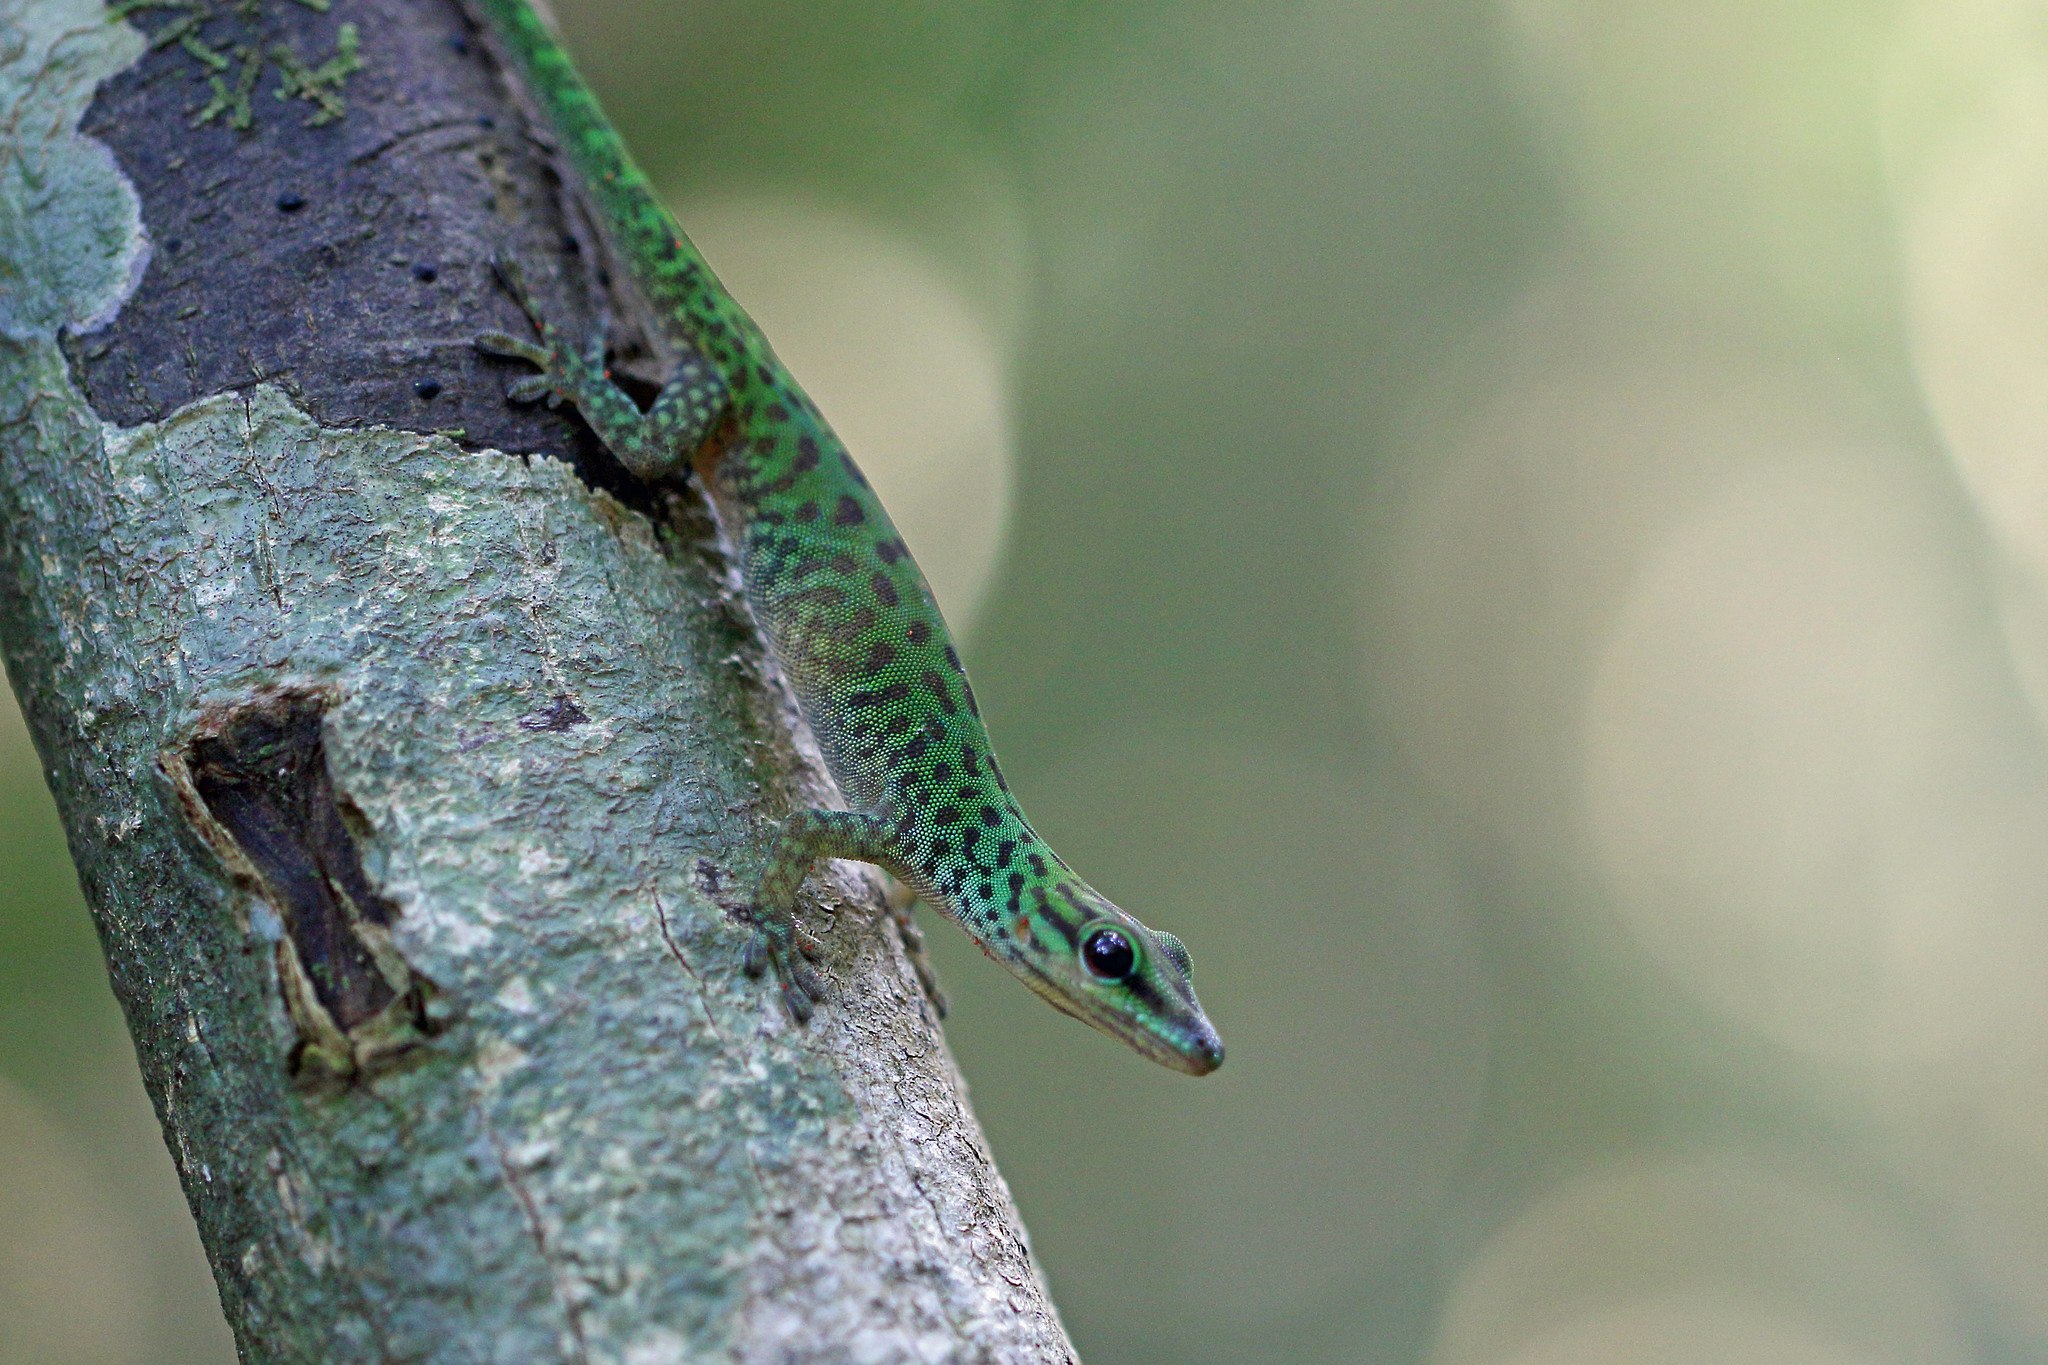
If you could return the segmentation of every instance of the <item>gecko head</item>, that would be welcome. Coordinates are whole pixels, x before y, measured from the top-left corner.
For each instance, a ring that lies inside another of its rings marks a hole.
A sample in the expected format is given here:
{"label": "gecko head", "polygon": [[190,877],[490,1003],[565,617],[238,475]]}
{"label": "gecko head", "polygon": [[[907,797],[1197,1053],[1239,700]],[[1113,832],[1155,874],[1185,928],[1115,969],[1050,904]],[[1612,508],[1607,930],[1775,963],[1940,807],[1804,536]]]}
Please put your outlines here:
{"label": "gecko head", "polygon": [[1056,930],[1032,934],[1034,948],[1009,958],[1006,964],[1053,1006],[1122,1041],[1151,1060],[1192,1075],[1205,1075],[1222,1064],[1225,1047],[1195,995],[1188,951],[1175,935],[1150,929],[1091,891],[1085,898],[1068,897],[1091,905],[1092,915],[1069,934],[1069,926],[1055,920]]}

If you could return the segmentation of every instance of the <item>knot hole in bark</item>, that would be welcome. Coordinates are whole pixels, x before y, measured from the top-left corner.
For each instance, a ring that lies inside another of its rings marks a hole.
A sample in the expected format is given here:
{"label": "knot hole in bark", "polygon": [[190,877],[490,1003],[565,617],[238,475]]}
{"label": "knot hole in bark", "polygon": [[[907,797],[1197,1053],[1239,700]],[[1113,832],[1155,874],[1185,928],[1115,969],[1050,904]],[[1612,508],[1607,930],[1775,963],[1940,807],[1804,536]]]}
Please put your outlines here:
{"label": "knot hole in bark", "polygon": [[164,770],[178,788],[195,833],[217,854],[235,882],[275,913],[278,986],[298,1036],[287,1060],[294,1075],[311,1084],[355,1082],[421,1044],[446,1025],[434,1009],[435,988],[402,958],[390,935],[399,907],[372,885],[364,867],[358,831],[367,834],[366,820],[335,790],[327,760],[323,715],[338,699],[331,687],[268,687],[204,709],[183,747],[165,755]]}

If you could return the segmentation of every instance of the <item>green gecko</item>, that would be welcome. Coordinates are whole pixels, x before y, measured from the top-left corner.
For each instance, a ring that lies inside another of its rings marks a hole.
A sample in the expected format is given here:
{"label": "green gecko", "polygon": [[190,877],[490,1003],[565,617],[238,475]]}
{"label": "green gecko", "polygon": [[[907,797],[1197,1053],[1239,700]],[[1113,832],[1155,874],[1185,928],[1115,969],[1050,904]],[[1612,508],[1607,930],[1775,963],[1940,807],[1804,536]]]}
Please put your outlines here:
{"label": "green gecko", "polygon": [[554,36],[526,0],[470,0],[555,128],[564,159],[591,199],[600,230],[682,357],[646,412],[610,380],[601,335],[578,347],[542,316],[515,270],[500,272],[533,323],[539,344],[493,332],[477,339],[479,348],[538,367],[508,389],[513,400],[570,401],[609,449],[639,478],[661,482],[695,472],[733,546],[749,604],[850,809],[799,809],[782,823],[748,907],[756,927],[743,958],[750,975],[774,970],[787,1011],[802,1023],[826,992],[812,967],[820,945],[796,923],[800,884],[820,858],[876,863],[963,927],[985,951],[1053,1005],[1165,1065],[1199,1076],[1221,1065],[1225,1049],[1195,996],[1187,951],[1174,935],[1150,929],[1079,879],[1027,822],[997,766],[973,691],[926,581],[859,468],[655,195]]}

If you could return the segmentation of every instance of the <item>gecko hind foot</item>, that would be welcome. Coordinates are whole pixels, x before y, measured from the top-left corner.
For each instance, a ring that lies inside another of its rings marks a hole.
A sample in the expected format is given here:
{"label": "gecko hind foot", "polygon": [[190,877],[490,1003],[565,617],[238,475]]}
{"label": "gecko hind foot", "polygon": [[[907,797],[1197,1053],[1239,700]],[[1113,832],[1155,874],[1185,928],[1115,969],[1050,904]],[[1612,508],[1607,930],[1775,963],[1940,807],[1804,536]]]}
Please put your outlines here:
{"label": "gecko hind foot", "polygon": [[913,917],[916,895],[901,882],[892,879],[885,894],[884,904],[896,929],[899,940],[924,996],[941,1021],[949,1015],[949,1001],[939,984],[925,944],[924,934]]}
{"label": "gecko hind foot", "polygon": [[815,1003],[825,1000],[827,991],[823,981],[805,960],[816,961],[822,956],[822,945],[816,937],[791,924],[759,924],[747,943],[743,957],[743,967],[750,977],[762,976],[772,967],[779,983],[784,1007],[798,1024],[806,1023],[812,1015]]}

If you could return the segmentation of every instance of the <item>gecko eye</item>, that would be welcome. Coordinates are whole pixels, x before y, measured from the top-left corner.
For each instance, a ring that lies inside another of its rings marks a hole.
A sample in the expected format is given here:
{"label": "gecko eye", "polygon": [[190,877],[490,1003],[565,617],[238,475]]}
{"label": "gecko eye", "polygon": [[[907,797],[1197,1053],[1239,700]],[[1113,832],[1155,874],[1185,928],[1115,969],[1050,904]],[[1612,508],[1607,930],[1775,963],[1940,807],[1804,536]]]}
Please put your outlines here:
{"label": "gecko eye", "polygon": [[1105,981],[1121,981],[1130,976],[1137,966],[1137,952],[1128,936],[1118,928],[1103,927],[1086,936],[1081,948],[1081,960],[1090,974]]}

